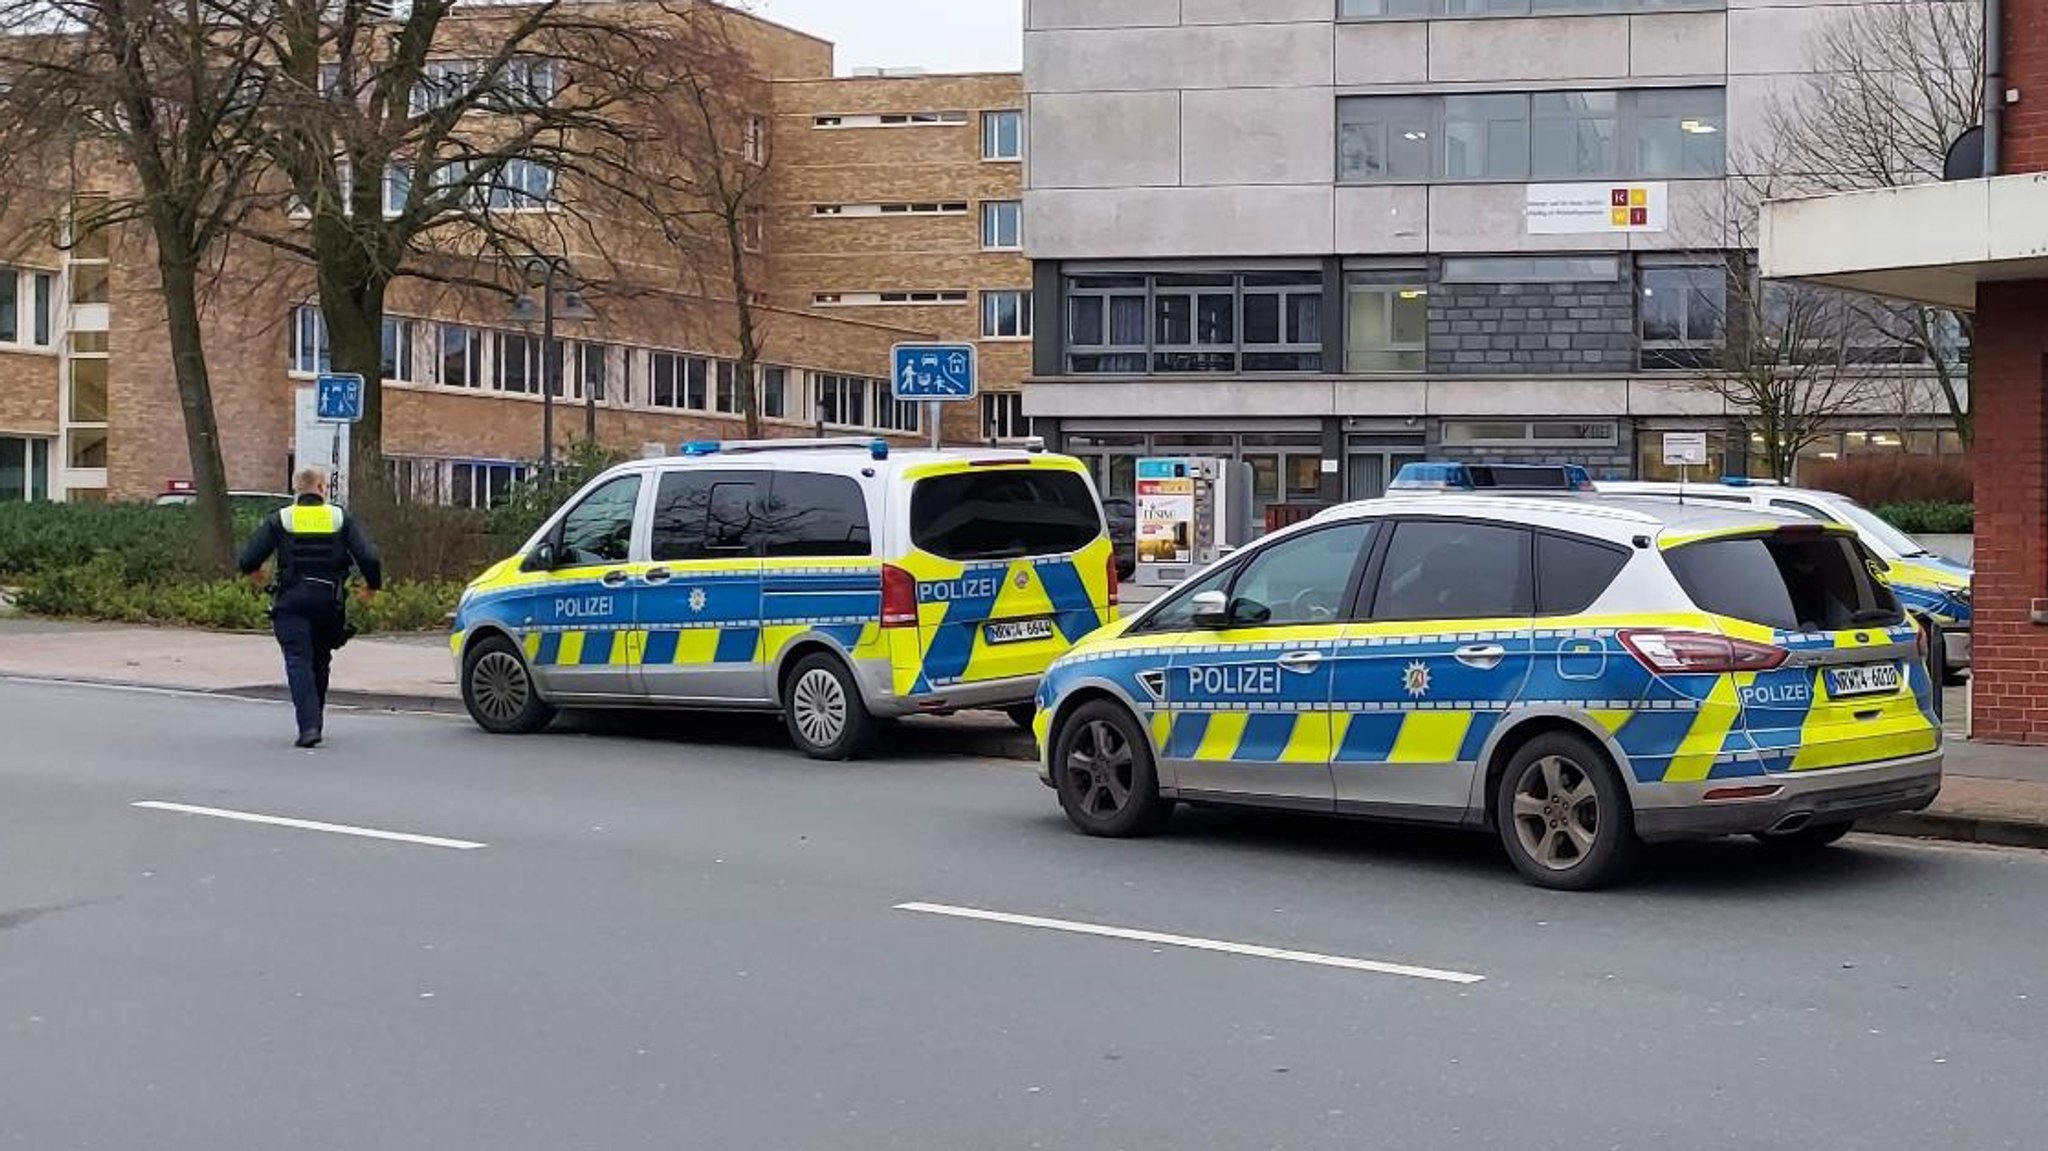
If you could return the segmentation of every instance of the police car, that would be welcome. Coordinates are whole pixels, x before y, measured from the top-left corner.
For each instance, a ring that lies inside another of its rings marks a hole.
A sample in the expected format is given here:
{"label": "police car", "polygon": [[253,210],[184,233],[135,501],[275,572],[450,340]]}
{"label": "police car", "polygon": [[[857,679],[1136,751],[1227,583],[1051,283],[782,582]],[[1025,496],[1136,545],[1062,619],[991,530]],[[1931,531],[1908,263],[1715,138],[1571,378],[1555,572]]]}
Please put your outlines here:
{"label": "police car", "polygon": [[1946,681],[1971,663],[1972,568],[1937,554],[1852,499],[1835,493],[1732,478],[1709,484],[1646,483],[1642,482],[1602,482],[1597,485],[1602,492],[1700,500],[1770,508],[1811,518],[1848,524],[1883,563],[1881,577],[1891,586],[1909,612],[1920,622],[1939,628],[1942,638],[1937,665]]}
{"label": "police car", "polygon": [[537,732],[563,707],[666,705],[691,708],[781,710],[797,747],[816,758],[844,759],[860,753],[882,717],[1002,708],[1027,725],[1037,680],[1053,659],[1115,616],[1118,588],[1114,555],[1089,473],[1078,460],[1034,450],[894,451],[882,440],[782,441],[689,444],[681,457],[624,463],[588,484],[514,555],[489,569],[465,591],[457,611],[453,644],[465,704],[476,723],[491,733]]}
{"label": "police car", "polygon": [[[1782,848],[1830,844],[1860,817],[1926,807],[1940,789],[1942,737],[1917,631],[1846,526],[1760,510],[1671,501],[1443,492],[1402,495],[1335,508],[1235,554],[1056,661],[1039,690],[1040,773],[1081,832],[1124,837],[1159,831],[1176,801],[1282,808],[1494,829],[1516,867],[1535,884],[1571,890],[1601,886],[1625,875],[1639,842],[1749,833]],[[1586,485],[1580,472],[1548,486],[1565,492]]]}

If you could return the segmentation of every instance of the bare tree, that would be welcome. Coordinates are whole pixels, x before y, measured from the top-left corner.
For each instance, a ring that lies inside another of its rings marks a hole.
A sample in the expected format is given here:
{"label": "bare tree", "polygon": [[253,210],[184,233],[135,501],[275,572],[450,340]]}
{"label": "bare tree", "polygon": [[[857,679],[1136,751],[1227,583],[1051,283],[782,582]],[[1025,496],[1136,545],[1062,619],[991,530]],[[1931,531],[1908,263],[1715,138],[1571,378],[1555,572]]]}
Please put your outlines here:
{"label": "bare tree", "polygon": [[[314,268],[335,371],[362,375],[366,383],[364,413],[351,442],[351,469],[364,499],[381,503],[383,442],[382,337],[387,293],[400,277],[423,278],[513,297],[520,291],[527,263],[579,249],[604,262],[602,229],[591,227],[593,206],[631,198],[630,150],[600,143],[639,131],[622,112],[648,83],[639,4],[594,5],[563,0],[458,5],[457,0],[276,0],[261,6],[238,0],[208,0],[218,19],[264,33],[280,74],[261,143],[290,192],[293,218],[273,224],[264,241],[305,258]],[[559,348],[547,348],[533,390],[558,386]]]}
{"label": "bare tree", "polygon": [[261,163],[252,136],[271,78],[254,15],[240,30],[222,28],[200,0],[0,0],[0,153],[11,183],[29,179],[29,169],[81,165],[120,174],[94,191],[107,191],[105,210],[69,221],[65,242],[73,244],[134,222],[146,226],[153,243],[167,321],[167,336],[197,497],[202,561],[224,573],[232,564],[232,537],[225,471],[203,337],[201,288],[207,269],[247,214]]}
{"label": "bare tree", "polygon": [[766,338],[765,315],[756,291],[765,240],[765,195],[771,179],[768,84],[735,34],[735,21],[745,18],[725,5],[664,1],[669,18],[644,42],[659,83],[644,95],[646,138],[632,142],[644,159],[635,169],[645,183],[645,207],[666,242],[702,282],[694,287],[723,301],[729,295],[738,350],[735,379],[748,438],[761,435],[758,369]]}
{"label": "bare tree", "polygon": [[[1895,0],[1830,8],[1808,47],[1809,72],[1797,88],[1765,109],[1766,145],[1750,167],[1771,174],[1782,195],[1804,195],[1910,185],[1941,180],[1950,144],[1983,119],[1984,79],[1982,9],[1966,0]],[[1916,304],[1876,304],[1865,307],[1867,322],[1898,343],[1917,349],[1933,374],[1954,427],[1967,445],[1972,433],[1969,403],[1970,362],[1961,353],[1973,340],[1970,314]]]}

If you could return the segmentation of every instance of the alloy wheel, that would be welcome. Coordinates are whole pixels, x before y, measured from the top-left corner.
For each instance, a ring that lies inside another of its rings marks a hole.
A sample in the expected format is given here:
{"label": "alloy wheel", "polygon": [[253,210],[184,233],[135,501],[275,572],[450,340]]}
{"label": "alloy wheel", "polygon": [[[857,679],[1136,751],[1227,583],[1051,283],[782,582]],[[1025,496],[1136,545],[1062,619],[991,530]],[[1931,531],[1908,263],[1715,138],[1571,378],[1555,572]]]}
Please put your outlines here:
{"label": "alloy wheel", "polygon": [[527,707],[531,694],[531,687],[527,671],[519,659],[506,651],[488,651],[478,658],[471,672],[472,698],[478,710],[494,722],[508,724],[516,720]]}
{"label": "alloy wheel", "polygon": [[838,678],[825,668],[812,668],[798,677],[791,693],[791,712],[797,728],[808,743],[815,747],[829,747],[840,738],[846,727],[848,710],[846,694]]}
{"label": "alloy wheel", "polygon": [[1129,803],[1134,785],[1135,757],[1129,742],[1113,723],[1098,719],[1089,721],[1074,735],[1065,764],[1067,784],[1080,810],[1098,818],[1114,817]]}
{"label": "alloy wheel", "polygon": [[1579,865],[1593,851],[1599,831],[1600,805],[1593,779],[1583,767],[1567,757],[1552,755],[1528,763],[1514,789],[1512,819],[1520,845],[1530,858],[1549,871],[1567,871]]}

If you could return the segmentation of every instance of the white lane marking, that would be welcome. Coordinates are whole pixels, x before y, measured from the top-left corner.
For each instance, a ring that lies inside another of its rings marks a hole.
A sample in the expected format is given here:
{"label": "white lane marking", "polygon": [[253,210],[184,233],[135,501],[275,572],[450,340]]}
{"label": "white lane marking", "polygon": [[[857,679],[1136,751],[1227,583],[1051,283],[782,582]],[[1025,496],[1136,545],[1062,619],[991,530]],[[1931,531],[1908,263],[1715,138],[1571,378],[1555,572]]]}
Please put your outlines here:
{"label": "white lane marking", "polygon": [[356,837],[460,850],[473,850],[487,847],[485,843],[268,815],[160,801],[136,801],[132,807],[210,817],[242,822],[323,832]]}
{"label": "white lane marking", "polygon": [[15,683],[33,686],[87,689],[131,694],[163,696],[174,698],[220,700],[251,704],[274,704],[285,701],[266,700],[245,696],[228,695],[204,689],[171,687],[42,676],[31,676],[0,672],[0,682]]}
{"label": "white lane marking", "polygon": [[1183,936],[1152,931],[930,903],[912,902],[895,905],[897,910],[1141,942],[1457,984],[1471,984],[1483,981],[1484,975],[1219,940]]}

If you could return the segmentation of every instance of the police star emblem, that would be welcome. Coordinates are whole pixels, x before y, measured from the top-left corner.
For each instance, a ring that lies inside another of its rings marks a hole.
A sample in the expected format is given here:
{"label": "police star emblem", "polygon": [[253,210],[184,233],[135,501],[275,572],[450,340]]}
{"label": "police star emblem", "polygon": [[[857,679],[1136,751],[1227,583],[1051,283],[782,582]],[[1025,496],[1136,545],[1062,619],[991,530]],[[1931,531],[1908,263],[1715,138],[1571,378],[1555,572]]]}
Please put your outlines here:
{"label": "police star emblem", "polygon": [[693,613],[702,613],[708,601],[708,596],[704,589],[700,587],[691,589],[688,598],[688,606]]}
{"label": "police star emblem", "polygon": [[1403,672],[1403,688],[1410,697],[1419,698],[1427,695],[1431,689],[1431,676],[1428,666],[1420,661],[1408,663]]}

